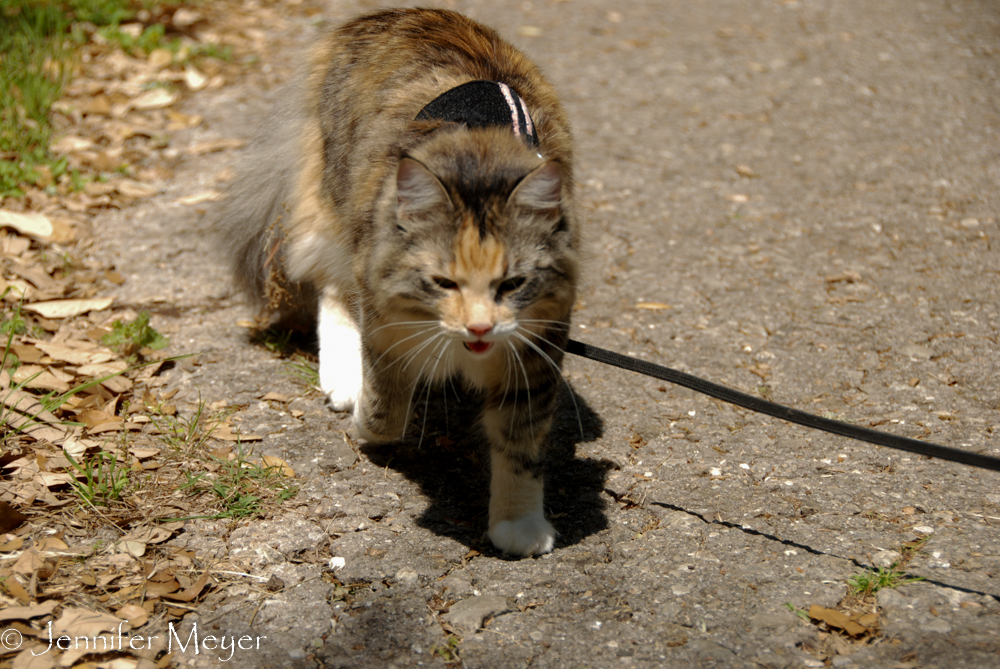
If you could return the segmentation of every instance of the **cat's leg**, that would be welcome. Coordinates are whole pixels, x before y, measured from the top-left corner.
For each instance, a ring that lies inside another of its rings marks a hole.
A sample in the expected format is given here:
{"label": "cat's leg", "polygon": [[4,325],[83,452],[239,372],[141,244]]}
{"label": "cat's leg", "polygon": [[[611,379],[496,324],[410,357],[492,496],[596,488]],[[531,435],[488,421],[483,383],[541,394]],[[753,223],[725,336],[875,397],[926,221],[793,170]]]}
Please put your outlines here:
{"label": "cat's leg", "polygon": [[321,388],[328,398],[333,411],[353,411],[362,394],[363,384],[361,337],[342,293],[334,287],[326,287],[322,293],[318,323],[319,357],[319,379]]}
{"label": "cat's leg", "polygon": [[399,365],[375,364],[386,360],[382,353],[367,347],[362,351],[365,361],[364,383],[361,399],[355,410],[354,417],[359,436],[369,442],[381,443],[401,440],[404,436],[407,426],[410,391],[415,379],[405,373]]}
{"label": "cat's leg", "polygon": [[[531,388],[531,403],[506,400],[502,405],[486,408],[483,422],[490,440],[491,450],[491,476],[488,536],[496,547],[507,553],[522,556],[539,555],[552,551],[556,531],[545,518],[543,505],[544,497],[544,447],[551,423],[554,404],[554,388]],[[528,396],[528,391],[519,391],[518,395]],[[547,398],[546,393],[551,393],[553,397]]]}

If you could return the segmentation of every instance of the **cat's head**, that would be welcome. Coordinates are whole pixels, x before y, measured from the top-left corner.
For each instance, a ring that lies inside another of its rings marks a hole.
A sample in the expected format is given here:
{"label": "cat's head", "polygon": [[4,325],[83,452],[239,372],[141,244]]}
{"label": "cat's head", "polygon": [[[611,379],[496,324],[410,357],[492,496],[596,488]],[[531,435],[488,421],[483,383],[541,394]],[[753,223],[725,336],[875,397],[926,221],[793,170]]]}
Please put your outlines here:
{"label": "cat's head", "polygon": [[383,220],[370,284],[383,313],[393,321],[437,321],[452,345],[461,346],[473,357],[494,354],[497,343],[538,344],[537,336],[547,329],[565,329],[575,295],[578,267],[577,241],[568,174],[559,162],[542,157],[507,130],[493,128],[442,132],[399,160],[390,215]]}

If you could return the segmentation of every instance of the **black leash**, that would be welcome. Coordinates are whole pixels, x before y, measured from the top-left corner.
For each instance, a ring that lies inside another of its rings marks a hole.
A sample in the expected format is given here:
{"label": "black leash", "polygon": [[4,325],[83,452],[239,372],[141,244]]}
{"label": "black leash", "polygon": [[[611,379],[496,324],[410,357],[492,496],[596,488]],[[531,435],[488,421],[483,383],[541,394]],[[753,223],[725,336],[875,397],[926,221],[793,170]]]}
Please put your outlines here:
{"label": "black leash", "polygon": [[956,462],[978,468],[1000,471],[1000,458],[894,435],[817,416],[795,409],[774,403],[707,381],[686,373],[573,340],[569,340],[566,352],[672,383],[738,406],[807,427],[874,444],[930,457]]}

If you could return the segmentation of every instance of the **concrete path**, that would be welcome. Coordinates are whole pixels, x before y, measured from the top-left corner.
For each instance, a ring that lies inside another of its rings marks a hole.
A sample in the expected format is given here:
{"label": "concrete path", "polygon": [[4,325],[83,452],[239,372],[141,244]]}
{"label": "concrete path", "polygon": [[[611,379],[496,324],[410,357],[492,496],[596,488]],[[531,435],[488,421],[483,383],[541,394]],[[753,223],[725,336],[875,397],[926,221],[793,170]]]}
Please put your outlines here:
{"label": "concrete path", "polygon": [[[272,36],[284,46],[267,63],[269,73],[192,103],[206,123],[180,139],[177,174],[149,204],[99,220],[99,249],[128,279],[117,300],[154,309],[154,324],[173,338],[172,352],[199,356],[167,373],[181,401],[229,402],[245,429],[265,436],[258,449],[288,460],[303,482],[302,491],[271,520],[247,523],[191,522],[174,541],[220,569],[281,578],[285,588],[271,593],[249,578],[225,583],[176,632],[267,638],[225,651],[174,651],[179,666],[353,667],[984,667],[1000,665],[1000,489],[997,475],[812,432],[588,361],[572,359],[565,365],[584,431],[567,393],[553,440],[546,503],[560,536],[555,552],[540,559],[506,560],[485,541],[484,456],[452,396],[447,423],[435,407],[423,438],[387,449],[357,443],[348,420],[326,410],[315,392],[285,405],[260,399],[268,391],[302,395],[279,358],[251,342],[238,322],[250,315],[231,294],[209,229],[209,215],[176,199],[215,186],[236,153],[184,159],[184,143],[247,135],[294,66],[311,24],[295,17]],[[674,367],[819,414],[984,453],[1000,455],[1000,254],[998,248],[1000,13],[991,0],[754,0],[492,1],[443,2],[497,28],[539,62],[564,98],[576,133],[580,196],[591,252],[574,338]],[[825,632],[794,613],[814,605],[850,611],[849,578],[902,559],[922,581],[883,590],[853,610],[877,614],[876,633],[853,639]],[[334,0],[325,15],[338,21],[377,4]]]}

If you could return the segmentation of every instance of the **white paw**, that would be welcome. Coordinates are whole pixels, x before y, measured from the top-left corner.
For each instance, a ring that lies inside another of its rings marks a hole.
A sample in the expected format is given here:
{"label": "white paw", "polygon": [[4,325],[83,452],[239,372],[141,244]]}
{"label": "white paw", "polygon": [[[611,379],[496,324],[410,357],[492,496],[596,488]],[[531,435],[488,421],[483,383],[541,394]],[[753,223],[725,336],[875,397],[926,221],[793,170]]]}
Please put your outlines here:
{"label": "white paw", "polygon": [[340,412],[351,412],[360,401],[363,385],[361,343],[359,333],[350,319],[335,302],[332,306],[321,307],[318,328],[319,350],[319,379],[320,387],[327,396],[332,410]]}
{"label": "white paw", "polygon": [[493,526],[488,533],[489,538],[496,547],[506,553],[524,557],[548,553],[552,550],[556,533],[551,524],[545,519],[542,511],[538,510],[515,521],[502,521]]}
{"label": "white paw", "polygon": [[321,353],[319,375],[321,388],[327,396],[331,408],[338,412],[351,412],[360,401],[362,392],[363,382],[360,357],[357,361],[340,359],[329,361],[330,353],[325,355]]}

